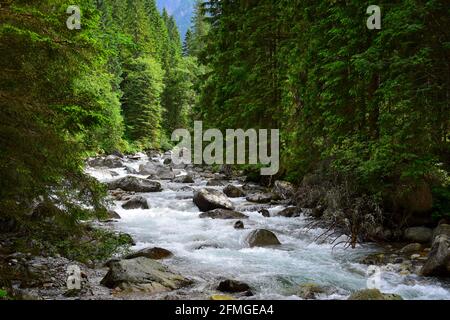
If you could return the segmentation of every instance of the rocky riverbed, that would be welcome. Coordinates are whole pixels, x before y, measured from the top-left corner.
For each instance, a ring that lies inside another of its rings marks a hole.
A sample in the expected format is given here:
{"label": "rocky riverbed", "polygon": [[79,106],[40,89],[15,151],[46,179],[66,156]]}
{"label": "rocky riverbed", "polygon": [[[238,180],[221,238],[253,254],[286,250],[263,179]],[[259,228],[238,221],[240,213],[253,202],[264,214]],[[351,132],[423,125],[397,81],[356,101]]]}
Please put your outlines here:
{"label": "rocky riverbed", "polygon": [[[135,243],[130,254],[117,257],[101,265],[76,263],[81,269],[82,291],[67,290],[67,268],[75,263],[62,257],[38,257],[20,254],[2,254],[2,263],[13,266],[40,281],[32,285],[17,283],[14,289],[25,298],[58,299],[341,299],[450,299],[450,284],[445,278],[423,277],[424,270],[429,275],[446,272],[442,267],[447,242],[448,228],[444,222],[437,230],[414,229],[407,231],[405,243],[385,245],[365,244],[354,249],[345,249],[343,245],[335,245],[323,237],[319,238],[326,230],[318,225],[311,229],[311,219],[304,211],[292,205],[294,187],[279,180],[271,189],[245,182],[244,177],[226,175],[230,172],[215,172],[210,168],[172,165],[169,154],[118,156],[89,159],[86,172],[108,186],[111,201],[110,220],[93,224],[98,227],[130,234]],[[362,291],[372,284],[381,291]]]}

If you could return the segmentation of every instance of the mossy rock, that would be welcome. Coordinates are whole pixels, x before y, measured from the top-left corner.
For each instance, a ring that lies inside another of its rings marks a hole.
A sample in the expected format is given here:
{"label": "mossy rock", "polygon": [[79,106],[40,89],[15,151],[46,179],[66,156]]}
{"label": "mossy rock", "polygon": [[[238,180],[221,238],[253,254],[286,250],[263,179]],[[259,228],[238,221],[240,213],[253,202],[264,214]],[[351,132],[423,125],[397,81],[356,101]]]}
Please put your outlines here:
{"label": "mossy rock", "polygon": [[222,301],[233,300],[237,300],[233,297],[228,295],[212,295],[210,298],[210,300],[217,301]]}
{"label": "mossy rock", "polygon": [[400,295],[392,294],[386,294],[377,289],[366,289],[358,291],[357,291],[352,294],[348,299],[349,300],[385,300],[383,301],[390,300],[403,300],[403,299]]}
{"label": "mossy rock", "polygon": [[317,295],[325,293],[326,291],[324,288],[314,283],[307,283],[299,285],[299,291],[298,289],[297,295],[303,299],[311,300],[312,299],[316,299]]}

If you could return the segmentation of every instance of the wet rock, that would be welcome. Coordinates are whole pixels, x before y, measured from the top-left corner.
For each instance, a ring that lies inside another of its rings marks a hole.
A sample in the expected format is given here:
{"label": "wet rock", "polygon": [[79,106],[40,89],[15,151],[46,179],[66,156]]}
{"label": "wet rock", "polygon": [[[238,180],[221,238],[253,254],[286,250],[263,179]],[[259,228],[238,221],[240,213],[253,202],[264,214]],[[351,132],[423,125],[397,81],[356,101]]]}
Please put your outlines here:
{"label": "wet rock", "polygon": [[382,265],[386,264],[388,258],[387,258],[386,254],[382,253],[372,253],[374,254],[370,254],[362,259],[360,262],[363,264],[370,265]]}
{"label": "wet rock", "polygon": [[172,159],[171,158],[168,158],[164,159],[163,163],[164,165],[168,165],[172,164]]}
{"label": "wet rock", "polygon": [[258,193],[247,196],[246,199],[247,201],[255,203],[269,203],[274,199],[274,195],[271,193]]}
{"label": "wet rock", "polygon": [[[421,274],[425,276],[435,276],[450,277],[450,236],[448,233],[448,229],[449,228],[445,227],[440,229],[435,230],[435,237],[433,241],[431,250],[428,256],[428,258],[421,270]],[[448,226],[446,225],[440,225],[443,226]]]}
{"label": "wet rock", "polygon": [[157,163],[150,161],[145,164],[141,164],[139,167],[139,174],[144,175],[156,175],[159,163]]}
{"label": "wet rock", "polygon": [[126,166],[126,172],[129,174],[138,174],[138,171],[133,168],[129,166]]}
{"label": "wet rock", "polygon": [[295,192],[295,188],[294,185],[288,182],[284,181],[279,181],[279,180],[274,182],[273,192],[279,196],[280,198],[284,200],[293,198]]}
{"label": "wet rock", "polygon": [[433,234],[433,233],[432,229],[424,227],[413,227],[411,228],[407,228],[404,233],[404,238],[409,241],[414,242],[423,243],[427,243],[431,242]]}
{"label": "wet rock", "polygon": [[249,290],[250,290],[250,288],[248,284],[241,282],[233,280],[226,280],[221,282],[217,288],[218,291],[229,293],[236,293],[245,292]]}
{"label": "wet rock", "polygon": [[173,272],[165,266],[154,260],[142,257],[117,261],[113,261],[109,263],[109,271],[100,284],[112,289],[117,288],[128,291],[142,291],[152,294],[169,291],[181,288],[192,283],[191,281],[184,277]]}
{"label": "wet rock", "polygon": [[244,227],[245,227],[243,222],[242,221],[238,221],[234,224],[234,228],[237,229],[244,229]]}
{"label": "wet rock", "polygon": [[212,189],[208,189],[204,188],[194,192],[194,196],[193,200],[199,209],[204,212],[216,209],[225,209],[234,210],[234,206],[230,200],[226,196],[223,192],[216,190]]}
{"label": "wet rock", "polygon": [[161,180],[172,180],[175,178],[175,174],[172,170],[171,168],[164,167],[160,167],[156,169],[156,173],[155,174],[151,174],[148,178],[150,179]]}
{"label": "wet rock", "polygon": [[348,299],[349,300],[366,300],[364,301],[371,300],[403,300],[401,296],[400,295],[383,293],[377,289],[365,289],[363,290],[357,291],[352,294]]}
{"label": "wet rock", "polygon": [[161,248],[155,247],[151,247],[153,248],[146,248],[130,254],[125,257],[125,259],[136,259],[134,258],[144,257],[150,259],[156,260],[160,260],[172,257],[173,253],[168,250]]}
{"label": "wet rock", "polygon": [[126,202],[122,205],[122,208],[129,210],[136,209],[147,209],[151,208],[149,206],[146,198],[140,196],[136,196]]}
{"label": "wet rock", "polygon": [[403,247],[400,251],[402,253],[407,254],[411,253],[418,252],[422,249],[422,245],[419,243],[412,243]]}
{"label": "wet rock", "polygon": [[269,217],[271,216],[269,210],[265,209],[260,209],[258,212],[264,217]]}
{"label": "wet rock", "polygon": [[244,197],[245,195],[244,191],[240,188],[232,185],[229,185],[225,187],[223,191],[227,196],[231,198],[235,198]]}
{"label": "wet rock", "polygon": [[248,243],[250,247],[259,247],[270,246],[281,245],[280,241],[278,239],[274,233],[268,230],[262,229],[252,231],[248,236],[247,239],[247,243]]}
{"label": "wet rock", "polygon": [[312,300],[317,299],[318,295],[326,293],[326,290],[322,287],[316,284],[312,283],[306,283],[301,285],[300,284],[297,294],[300,298],[307,300]]}
{"label": "wet rock", "polygon": [[258,193],[258,192],[262,193],[266,192],[266,188],[263,187],[263,186],[251,183],[245,183],[242,187],[242,189],[248,193]]}
{"label": "wet rock", "polygon": [[207,186],[223,186],[224,184],[225,183],[221,180],[216,179],[212,179],[207,182]]}
{"label": "wet rock", "polygon": [[236,211],[224,209],[213,209],[215,210],[208,211],[203,213],[198,216],[201,218],[224,219],[248,219],[248,216]]}
{"label": "wet rock", "polygon": [[173,181],[173,182],[187,184],[193,183],[195,182],[192,175],[188,174],[189,175],[185,175],[178,177],[176,177]]}
{"label": "wet rock", "polygon": [[301,211],[298,208],[294,207],[290,207],[283,210],[278,213],[277,212],[277,216],[287,217],[290,218],[294,217],[298,217],[301,215]]}
{"label": "wet rock", "polygon": [[161,185],[159,182],[143,179],[131,176],[126,177],[122,178],[109,183],[108,186],[109,190],[120,189],[130,192],[139,192],[143,193],[148,192],[159,192],[162,190]]}

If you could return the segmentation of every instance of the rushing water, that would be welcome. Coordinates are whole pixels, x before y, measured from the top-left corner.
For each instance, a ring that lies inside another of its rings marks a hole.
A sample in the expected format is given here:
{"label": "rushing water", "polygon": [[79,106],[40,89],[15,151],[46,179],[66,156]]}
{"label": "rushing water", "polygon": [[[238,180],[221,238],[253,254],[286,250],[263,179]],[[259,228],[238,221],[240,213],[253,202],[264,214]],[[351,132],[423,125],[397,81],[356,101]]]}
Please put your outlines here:
{"label": "rushing water", "polygon": [[[174,258],[163,262],[178,272],[196,281],[191,290],[192,297],[213,294],[219,281],[225,278],[239,280],[249,284],[255,296],[247,299],[299,299],[295,294],[299,284],[313,283],[334,289],[318,297],[324,299],[346,299],[352,291],[367,287],[367,266],[357,262],[363,257],[378,249],[374,246],[368,245],[354,249],[333,248],[331,244],[313,241],[325,230],[308,228],[308,221],[305,217],[293,218],[276,217],[266,218],[256,211],[248,211],[250,204],[243,198],[231,199],[237,209],[250,217],[245,221],[245,230],[234,230],[234,220],[224,220],[202,219],[198,217],[200,212],[192,201],[193,189],[203,188],[207,179],[196,179],[196,183],[188,185],[161,181],[164,192],[143,194],[148,199],[151,209],[125,210],[121,208],[122,202],[116,202],[114,210],[123,218],[114,225],[119,230],[131,234],[137,243],[135,250],[155,245],[174,252]],[[425,278],[414,275],[400,275],[394,267],[383,270],[381,277],[380,288],[382,292],[399,294],[406,299],[450,299],[450,284],[434,279]],[[250,231],[259,228],[269,229],[277,235],[283,246],[275,248],[249,248],[244,241]],[[99,169],[87,168],[89,173],[104,183],[127,175],[125,169]],[[138,169],[139,165],[147,162],[148,158],[142,154],[140,160],[126,162],[127,166]],[[272,214],[282,210],[283,206],[272,206],[269,210]],[[119,175],[112,177],[111,171]],[[183,170],[179,174],[187,174]]]}

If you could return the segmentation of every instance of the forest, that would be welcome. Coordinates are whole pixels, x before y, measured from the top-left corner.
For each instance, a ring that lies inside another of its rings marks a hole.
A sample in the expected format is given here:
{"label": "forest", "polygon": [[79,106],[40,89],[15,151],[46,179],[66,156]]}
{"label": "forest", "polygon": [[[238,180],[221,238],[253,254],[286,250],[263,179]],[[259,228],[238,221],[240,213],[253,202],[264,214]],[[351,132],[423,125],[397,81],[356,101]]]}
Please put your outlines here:
{"label": "forest", "polygon": [[172,149],[171,133],[178,128],[193,129],[194,121],[202,121],[205,128],[230,129],[280,129],[280,169],[276,176],[259,176],[261,165],[239,165],[232,170],[243,170],[249,180],[271,187],[276,180],[286,180],[298,188],[295,198],[297,206],[314,209],[313,216],[328,219],[330,227],[347,227],[353,248],[357,242],[375,238],[369,229],[375,224],[394,229],[417,225],[434,225],[450,217],[450,8],[448,0],[378,0],[382,13],[381,30],[367,29],[367,1],[257,0],[197,0],[190,28],[182,40],[174,17],[158,9],[155,0],[79,0],[75,2],[81,11],[81,29],[70,29],[66,25],[70,0],[2,0],[0,4],[0,221],[4,230],[9,220],[35,230],[37,223],[29,217],[37,201],[51,202],[64,211],[65,222],[72,228],[88,215],[105,215],[106,191],[103,185],[85,173],[85,160],[90,157],[115,154],[129,155],[156,150],[164,152]]}

